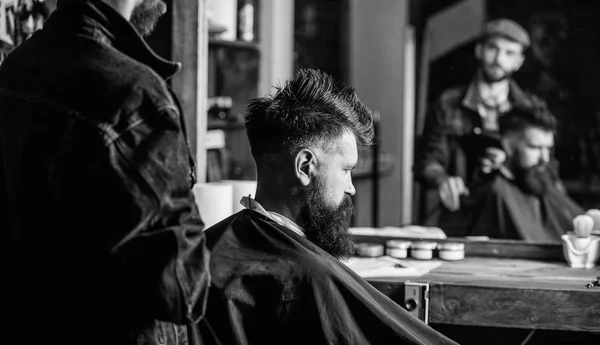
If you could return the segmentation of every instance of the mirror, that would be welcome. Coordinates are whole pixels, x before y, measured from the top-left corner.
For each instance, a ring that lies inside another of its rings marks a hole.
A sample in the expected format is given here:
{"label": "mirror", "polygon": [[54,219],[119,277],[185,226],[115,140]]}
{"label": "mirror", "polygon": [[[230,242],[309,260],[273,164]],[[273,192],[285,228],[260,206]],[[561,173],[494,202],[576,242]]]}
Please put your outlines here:
{"label": "mirror", "polygon": [[[483,181],[460,169],[460,164],[471,158],[456,154],[448,164],[463,176],[470,195],[462,195],[459,200],[463,207],[455,212],[447,212],[448,207],[439,207],[440,188],[423,188],[419,194],[416,224],[440,226],[449,236],[487,235],[493,238],[520,239],[531,243],[560,242],[560,234],[574,230],[572,219],[591,209],[600,209],[600,100],[594,93],[600,83],[599,44],[596,32],[600,29],[597,17],[600,12],[600,3],[585,1],[511,1],[488,1],[481,21],[503,18],[509,18],[523,27],[530,37],[530,47],[524,51],[524,60],[511,76],[515,83],[527,96],[534,95],[544,102],[558,123],[550,138],[543,138],[545,133],[531,133],[524,126],[521,146],[511,149],[506,143],[509,132],[492,145],[486,136],[485,122],[473,128],[459,122],[445,123],[444,131],[456,139],[450,145],[481,149],[478,158],[494,158],[484,148],[503,149],[506,162],[523,162],[523,153],[548,149],[550,158],[544,175],[509,174],[499,171],[499,177]],[[480,115],[495,113],[486,108],[482,111],[479,105],[498,109],[496,115],[502,112],[503,101],[490,102],[495,91],[478,85],[472,81],[479,75],[487,81],[491,78],[482,69],[483,53],[505,49],[502,42],[486,42],[478,47],[478,41],[471,39],[457,40],[455,46],[430,61],[427,82],[427,119],[422,119],[425,134],[434,121],[430,118],[437,99],[445,97],[445,102],[437,103],[449,112],[485,99],[471,109]],[[538,192],[530,187],[545,178],[551,181],[551,191]],[[510,68],[503,62],[495,61],[492,71]],[[418,150],[426,150],[432,142],[419,142]],[[453,28],[449,27],[439,36],[450,37]],[[453,89],[456,95],[447,92],[458,85],[465,87]],[[420,20],[430,20],[434,15],[428,15]],[[476,90],[479,94],[471,95],[468,90]],[[448,188],[461,189],[456,183]],[[600,229],[600,220],[592,228]],[[453,6],[449,6],[443,11],[451,11]],[[511,84],[510,96],[515,94]],[[447,100],[456,97],[457,103]],[[533,128],[544,127],[538,123]],[[512,172],[519,171],[514,166]],[[466,129],[469,135],[461,132]]]}
{"label": "mirror", "polygon": [[[415,172],[404,160],[415,152],[415,162],[419,159],[426,111],[445,90],[457,85],[468,85],[476,74],[479,64],[476,53],[478,31],[488,19],[509,18],[523,27],[530,37],[530,44],[512,77],[525,94],[534,94],[546,103],[550,112],[558,119],[556,133],[544,149],[552,152],[553,162],[551,173],[561,178],[553,196],[547,199],[507,192],[510,201],[476,198],[478,185],[468,183],[471,198],[463,197],[465,204],[471,203],[476,209],[466,216],[485,230],[495,226],[518,223],[521,230],[506,230],[504,234],[475,233],[523,240],[528,243],[545,243],[550,240],[536,219],[541,218],[554,224],[552,242],[560,243],[560,234],[573,229],[572,219],[590,209],[600,208],[600,99],[594,93],[600,80],[599,47],[597,35],[600,23],[596,18],[600,11],[600,3],[577,0],[537,0],[524,2],[516,0],[462,1],[419,0],[406,2],[405,18],[399,18],[393,29],[403,31],[414,40],[390,33],[389,28],[356,2],[345,0],[322,2],[314,0],[296,0],[295,5],[295,67],[318,68],[356,87],[359,95],[373,109],[381,112],[382,143],[376,158],[382,166],[374,173],[373,151],[359,162],[361,169],[354,173],[356,218],[353,226],[361,227],[400,226],[406,224],[430,226],[437,224],[427,220],[438,213],[439,192],[417,181],[408,192],[397,181]],[[412,114],[404,105],[411,102],[413,97],[415,102],[414,137],[415,150],[399,138],[405,134],[395,126],[397,117],[409,118]],[[485,137],[481,127],[475,126],[471,129],[477,135],[476,139],[466,138],[461,144],[477,148],[484,154],[486,146],[504,150],[501,139]],[[404,57],[393,56],[395,51],[387,50],[387,45],[375,46],[377,54],[361,52],[373,36],[385,40],[393,36],[398,47],[404,47]],[[443,226],[449,237],[473,235],[458,219],[450,219],[451,226]],[[369,93],[371,84],[362,70],[368,70],[371,77],[383,79],[379,90]],[[389,89],[397,90],[398,107],[391,111],[387,99]],[[380,76],[397,73],[401,82],[396,83]],[[402,62],[405,69],[416,70],[415,82],[411,81],[409,72],[402,73]],[[444,25],[430,25],[432,20],[446,16]],[[389,60],[397,62],[393,73],[385,63]],[[381,4],[386,8],[400,11],[398,7]],[[427,40],[436,42],[438,47],[434,50]],[[476,218],[485,211],[493,216]],[[438,27],[438,37],[430,30]],[[451,124],[447,130],[459,130]],[[372,56],[387,56],[383,60]]]}

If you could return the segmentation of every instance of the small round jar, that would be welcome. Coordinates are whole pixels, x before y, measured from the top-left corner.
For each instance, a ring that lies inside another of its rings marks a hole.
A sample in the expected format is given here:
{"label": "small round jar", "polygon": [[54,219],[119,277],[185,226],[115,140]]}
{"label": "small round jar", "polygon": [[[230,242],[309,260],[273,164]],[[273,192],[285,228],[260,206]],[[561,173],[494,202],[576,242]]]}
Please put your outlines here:
{"label": "small round jar", "polygon": [[357,256],[364,257],[379,257],[383,256],[384,252],[384,246],[383,244],[373,243],[357,243],[356,245],[355,243],[355,248]]}
{"label": "small round jar", "polygon": [[446,242],[448,243],[440,243],[438,246],[438,255],[440,259],[450,261],[456,261],[463,260],[465,257],[464,243]]}
{"label": "small round jar", "polygon": [[437,246],[437,242],[431,242],[423,241],[421,242],[416,242],[412,243],[411,250],[411,254],[412,258],[422,260],[428,260],[433,258],[433,251]]}
{"label": "small round jar", "polygon": [[401,258],[407,258],[408,254],[408,249],[411,245],[411,241],[395,240],[391,240],[386,242],[386,255],[395,258],[403,259]]}

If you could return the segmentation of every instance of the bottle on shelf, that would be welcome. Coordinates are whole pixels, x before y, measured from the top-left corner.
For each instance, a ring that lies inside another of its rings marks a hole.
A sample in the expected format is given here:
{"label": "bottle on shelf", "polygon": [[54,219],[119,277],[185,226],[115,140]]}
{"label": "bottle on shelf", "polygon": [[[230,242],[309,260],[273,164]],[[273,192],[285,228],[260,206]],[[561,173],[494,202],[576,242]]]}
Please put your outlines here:
{"label": "bottle on shelf", "polygon": [[209,119],[230,120],[230,111],[232,107],[233,101],[231,97],[225,96],[219,96],[217,97],[212,97],[208,99],[208,109]]}
{"label": "bottle on shelf", "polygon": [[237,39],[242,41],[251,42],[255,41],[255,17],[256,5],[254,0],[238,0],[238,14],[237,35]]}
{"label": "bottle on shelf", "polygon": [[207,17],[209,28],[209,37],[216,39],[230,41],[236,40],[237,28],[237,2],[240,0],[208,0],[207,7]]}

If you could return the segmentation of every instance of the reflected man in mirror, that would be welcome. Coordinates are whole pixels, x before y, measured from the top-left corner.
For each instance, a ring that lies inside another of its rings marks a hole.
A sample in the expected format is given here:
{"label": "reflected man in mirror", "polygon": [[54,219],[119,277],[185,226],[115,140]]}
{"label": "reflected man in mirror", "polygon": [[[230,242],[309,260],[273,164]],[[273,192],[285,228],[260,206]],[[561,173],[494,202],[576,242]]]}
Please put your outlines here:
{"label": "reflected man in mirror", "polygon": [[373,136],[372,115],[350,87],[340,84],[324,73],[313,70],[300,70],[295,81],[289,81],[272,96],[251,100],[246,116],[246,128],[258,174],[257,198],[243,197],[242,202],[246,209],[218,223],[205,232],[211,255],[212,280],[205,320],[223,344],[419,344],[447,344],[453,342],[414,317],[338,260],[354,254],[353,239],[348,231],[353,211],[351,196],[356,192],[350,174],[358,159],[358,146],[371,144]]}
{"label": "reflected man in mirror", "polygon": [[522,65],[525,59],[524,52],[530,44],[530,38],[526,31],[516,22],[506,19],[498,19],[486,24],[481,38],[475,48],[475,53],[480,67],[469,85],[463,85],[451,88],[443,92],[428,111],[425,130],[421,142],[420,153],[415,163],[415,176],[428,188],[436,193],[428,193],[426,209],[426,225],[436,225],[436,219],[441,207],[451,211],[459,210],[461,197],[469,194],[468,186],[480,171],[481,158],[488,154],[486,147],[499,147],[498,132],[500,117],[513,107],[530,104],[536,97],[524,92],[511,77]]}
{"label": "reflected man in mirror", "polygon": [[556,127],[556,120],[546,107],[538,105],[531,107],[516,107],[500,118],[501,145],[506,155],[486,162],[484,166],[489,172],[472,185],[470,197],[463,199],[464,206],[457,212],[444,211],[440,216],[440,226],[450,235],[487,236],[491,238],[520,239],[532,241],[553,242],[560,242],[560,236],[572,228],[572,221],[574,217],[586,212],[568,197],[558,176],[558,163],[551,159]]}

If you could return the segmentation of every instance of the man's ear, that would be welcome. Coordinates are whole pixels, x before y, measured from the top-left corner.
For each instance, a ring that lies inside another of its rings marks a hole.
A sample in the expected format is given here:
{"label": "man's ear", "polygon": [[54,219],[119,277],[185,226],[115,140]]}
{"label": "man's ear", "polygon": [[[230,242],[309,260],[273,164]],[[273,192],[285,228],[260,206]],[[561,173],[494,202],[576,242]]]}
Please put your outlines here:
{"label": "man's ear", "polygon": [[476,60],[480,60],[482,59],[483,51],[483,47],[481,42],[480,42],[476,44],[474,49],[475,57],[478,59]]}
{"label": "man's ear", "polygon": [[294,171],[295,175],[300,182],[303,186],[307,186],[311,182],[315,172],[315,168],[316,158],[315,154],[310,150],[305,148],[300,150],[296,156],[294,160]]}

